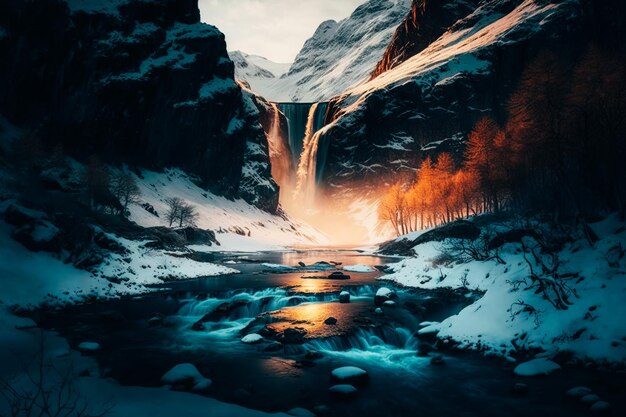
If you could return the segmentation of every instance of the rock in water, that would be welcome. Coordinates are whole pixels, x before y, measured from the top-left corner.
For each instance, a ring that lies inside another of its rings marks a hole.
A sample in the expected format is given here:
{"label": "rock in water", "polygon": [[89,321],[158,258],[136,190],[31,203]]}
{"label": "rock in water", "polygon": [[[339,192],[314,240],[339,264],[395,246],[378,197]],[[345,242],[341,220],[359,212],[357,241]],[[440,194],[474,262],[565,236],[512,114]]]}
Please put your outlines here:
{"label": "rock in water", "polygon": [[330,395],[339,398],[347,399],[352,398],[357,395],[358,390],[352,385],[346,384],[337,384],[339,385],[334,385],[329,388]]}
{"label": "rock in water", "polygon": [[515,395],[523,395],[528,394],[529,390],[529,388],[527,384],[521,383],[515,383],[512,389],[512,393]]}
{"label": "rock in water", "polygon": [[283,347],[282,343],[278,342],[273,342],[264,347],[263,350],[265,352],[275,352],[280,351]]}
{"label": "rock in water", "polygon": [[438,366],[446,364],[443,358],[441,355],[436,355],[432,357],[430,361],[431,365],[435,365]]}
{"label": "rock in water", "polygon": [[594,394],[588,394],[580,398],[580,401],[584,403],[591,404],[595,403],[599,401],[600,401],[600,397],[598,395]]}
{"label": "rock in water", "polygon": [[379,306],[383,305],[386,301],[390,301],[397,300],[398,298],[397,294],[389,288],[383,287],[376,292],[375,299],[374,298],[375,305]]}
{"label": "rock in water", "polygon": [[592,390],[590,388],[582,386],[572,388],[565,393],[569,397],[576,398],[580,398],[586,395],[592,394]]}
{"label": "rock in water", "polygon": [[361,384],[366,382],[369,378],[367,371],[363,369],[353,366],[344,366],[346,367],[335,368],[331,373],[332,379],[336,381],[341,383],[356,384]]}
{"label": "rock in water", "polygon": [[310,411],[304,408],[298,407],[292,409],[288,411],[287,412],[288,415],[296,417],[316,417],[316,415]]}
{"label": "rock in water", "polygon": [[280,342],[284,344],[300,344],[304,343],[304,340],[307,333],[306,329],[298,327],[288,328],[283,331],[278,337]]}
{"label": "rock in water", "polygon": [[175,389],[190,390],[198,392],[207,390],[212,385],[212,381],[209,379],[204,377],[192,363],[183,363],[175,366],[163,375],[161,381],[166,384],[170,385]]}
{"label": "rock in water", "polygon": [[547,375],[557,370],[561,369],[560,365],[554,362],[544,358],[539,358],[520,364],[514,369],[514,373],[519,376],[528,376],[526,377]]}
{"label": "rock in water", "polygon": [[601,414],[608,413],[610,410],[610,403],[609,403],[605,401],[597,401],[590,407],[590,411],[594,413]]}
{"label": "rock in water", "polygon": [[350,293],[347,291],[342,291],[339,296],[339,302],[342,303],[349,303],[350,301]]}
{"label": "rock in water", "polygon": [[241,339],[241,342],[248,344],[255,344],[259,343],[263,341],[263,337],[262,336],[258,334],[253,333],[245,336]]}
{"label": "rock in water", "polygon": [[324,324],[329,325],[336,325],[337,323],[337,319],[333,317],[328,317],[324,322]]}
{"label": "rock in water", "polygon": [[78,349],[85,352],[91,352],[96,351],[100,349],[100,344],[96,342],[83,342],[78,345]]}

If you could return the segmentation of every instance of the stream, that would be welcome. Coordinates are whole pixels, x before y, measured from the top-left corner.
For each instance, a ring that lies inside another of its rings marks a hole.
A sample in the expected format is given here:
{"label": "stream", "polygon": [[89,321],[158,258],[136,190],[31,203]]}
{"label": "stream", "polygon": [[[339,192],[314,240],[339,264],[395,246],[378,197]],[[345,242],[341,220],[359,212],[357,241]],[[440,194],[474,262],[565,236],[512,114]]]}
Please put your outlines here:
{"label": "stream", "polygon": [[[383,272],[347,272],[349,280],[305,279],[301,276],[325,276],[336,269],[334,264],[381,266],[395,259],[367,255],[354,251],[306,251],[216,255],[215,261],[239,270],[241,274],[164,283],[145,295],[70,307],[59,310],[38,310],[32,316],[42,328],[59,332],[74,347],[85,341],[99,342],[101,349],[90,354],[97,360],[104,376],[113,378],[124,385],[158,387],[163,374],[178,363],[192,363],[214,384],[205,395],[255,409],[276,412],[301,407],[329,416],[528,416],[535,415],[568,416],[589,415],[587,408],[565,396],[567,390],[578,385],[588,385],[611,402],[614,410],[625,406],[620,391],[626,379],[622,374],[568,367],[548,377],[524,379],[513,375],[514,364],[470,352],[442,351],[443,364],[431,364],[433,354],[425,350],[428,343],[414,336],[423,321],[440,321],[471,304],[480,294],[398,288],[380,278]],[[368,371],[369,383],[358,387],[357,397],[347,400],[329,396],[330,371],[349,364]],[[397,294],[396,307],[383,306],[383,314],[375,311],[374,296],[380,287],[390,288]],[[313,268],[286,270],[272,269],[264,264],[310,265],[320,261],[333,262]],[[266,339],[260,344],[243,344],[240,339],[247,333],[261,333]],[[528,385],[528,393],[517,395],[512,392],[513,385],[521,382]],[[281,339],[282,332],[290,328],[299,330],[295,340]],[[339,303],[340,291],[350,292],[350,303]],[[323,323],[329,316],[338,319],[334,326]]]}

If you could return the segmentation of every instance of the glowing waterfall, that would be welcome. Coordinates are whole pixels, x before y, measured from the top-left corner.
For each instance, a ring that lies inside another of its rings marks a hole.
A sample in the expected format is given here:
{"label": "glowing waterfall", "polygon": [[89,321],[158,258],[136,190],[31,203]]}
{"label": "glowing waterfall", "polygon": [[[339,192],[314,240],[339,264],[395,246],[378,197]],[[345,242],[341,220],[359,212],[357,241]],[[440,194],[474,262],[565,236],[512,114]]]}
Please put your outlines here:
{"label": "glowing waterfall", "polygon": [[317,152],[320,136],[319,132],[315,132],[316,113],[318,107],[318,103],[314,103],[310,108],[306,127],[306,131],[303,143],[303,147],[296,175],[297,184],[294,193],[294,198],[298,199],[303,198],[305,202],[309,204],[313,203],[315,197],[316,177],[316,166]]}
{"label": "glowing waterfall", "polygon": [[269,153],[271,164],[272,176],[281,188],[288,189],[292,181],[293,166],[291,153],[289,147],[282,133],[280,118],[281,114],[277,104],[272,103],[273,115],[273,120],[271,129],[268,137]]}

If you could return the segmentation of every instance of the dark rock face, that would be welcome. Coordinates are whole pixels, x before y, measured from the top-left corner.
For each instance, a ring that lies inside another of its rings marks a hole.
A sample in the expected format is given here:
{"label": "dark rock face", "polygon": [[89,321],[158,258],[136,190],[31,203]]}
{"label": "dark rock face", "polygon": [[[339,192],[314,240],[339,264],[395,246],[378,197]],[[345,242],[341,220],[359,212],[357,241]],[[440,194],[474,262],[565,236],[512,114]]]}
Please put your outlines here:
{"label": "dark rock face", "polygon": [[[234,67],[227,54],[224,37],[215,27],[201,23],[196,0],[129,1],[107,0],[86,3],[73,11],[64,0],[23,1],[8,0],[0,4],[0,113],[21,128],[34,129],[50,145],[62,144],[66,151],[80,159],[94,154],[109,162],[121,162],[153,169],[176,166],[198,175],[202,184],[215,192],[231,197],[242,197],[264,209],[274,211],[277,205],[277,188],[270,175],[266,141],[258,119],[258,112],[234,81]],[[249,169],[265,168],[253,174]]]}
{"label": "dark rock face", "polygon": [[411,240],[406,238],[399,240],[394,240],[381,245],[379,252],[383,254],[392,254],[406,256],[411,256],[415,255],[413,248],[417,245],[434,241],[442,241],[450,238],[455,239],[476,240],[480,235],[481,229],[472,222],[463,220],[459,220],[454,222],[440,226],[422,234],[416,238]]}
{"label": "dark rock face", "polygon": [[[490,0],[481,2],[473,11],[450,26],[447,31],[432,27],[428,34],[444,33],[437,41],[436,47],[423,49],[431,38],[423,34],[428,25],[421,20],[431,11],[448,9],[435,3],[454,4],[458,2],[427,2],[417,18],[416,23],[400,28],[388,60],[392,68],[368,83],[348,91],[330,101],[327,130],[320,140],[320,147],[326,147],[325,163],[320,169],[321,183],[328,195],[336,196],[360,186],[359,193],[363,194],[368,186],[374,187],[382,183],[414,178],[415,170],[426,156],[436,158],[441,152],[450,152],[460,163],[467,136],[479,118],[490,116],[501,123],[506,119],[507,101],[517,85],[525,65],[543,51],[553,51],[566,63],[575,63],[591,42],[624,37],[624,29],[617,29],[614,22],[623,18],[611,18],[606,9],[590,1],[537,1],[530,5],[534,13],[512,24],[504,17],[521,15],[517,9],[524,2],[517,0]],[[499,23],[509,26],[494,39],[478,38],[486,26],[497,31]],[[393,63],[410,50],[419,51],[419,57],[394,68]],[[611,0],[618,11],[624,8]],[[464,42],[471,39],[471,48]],[[467,9],[459,6],[455,12]]]}
{"label": "dark rock face", "polygon": [[455,22],[470,13],[479,2],[475,0],[439,1],[425,0],[413,0],[410,12],[397,29],[382,58],[378,63],[370,78],[375,78],[382,73],[399,65],[407,59],[423,50],[445,32]]}

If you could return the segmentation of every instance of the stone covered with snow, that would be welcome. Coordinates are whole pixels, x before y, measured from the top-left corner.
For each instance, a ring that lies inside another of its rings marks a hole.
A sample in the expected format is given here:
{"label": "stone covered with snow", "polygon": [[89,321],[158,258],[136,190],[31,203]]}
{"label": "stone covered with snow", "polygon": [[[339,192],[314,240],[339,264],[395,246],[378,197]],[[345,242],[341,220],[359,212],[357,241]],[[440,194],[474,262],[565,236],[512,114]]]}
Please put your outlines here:
{"label": "stone covered with snow", "polygon": [[189,389],[193,391],[205,391],[212,385],[212,381],[209,379],[204,377],[194,365],[189,363],[183,363],[175,366],[163,375],[161,379],[162,382],[171,386],[177,389]]}
{"label": "stone covered with snow", "polygon": [[334,369],[331,373],[331,377],[338,382],[345,383],[353,384],[357,384],[362,383],[367,381],[369,377],[367,371],[361,368],[353,366],[346,366]]}
{"label": "stone covered with snow", "polygon": [[253,333],[245,336],[241,339],[241,342],[248,344],[257,344],[262,342],[263,341],[263,337],[262,336],[258,334]]}
{"label": "stone covered with snow", "polygon": [[514,373],[519,376],[536,376],[547,375],[562,368],[554,362],[544,358],[537,358],[523,363],[519,365],[514,369]]}

